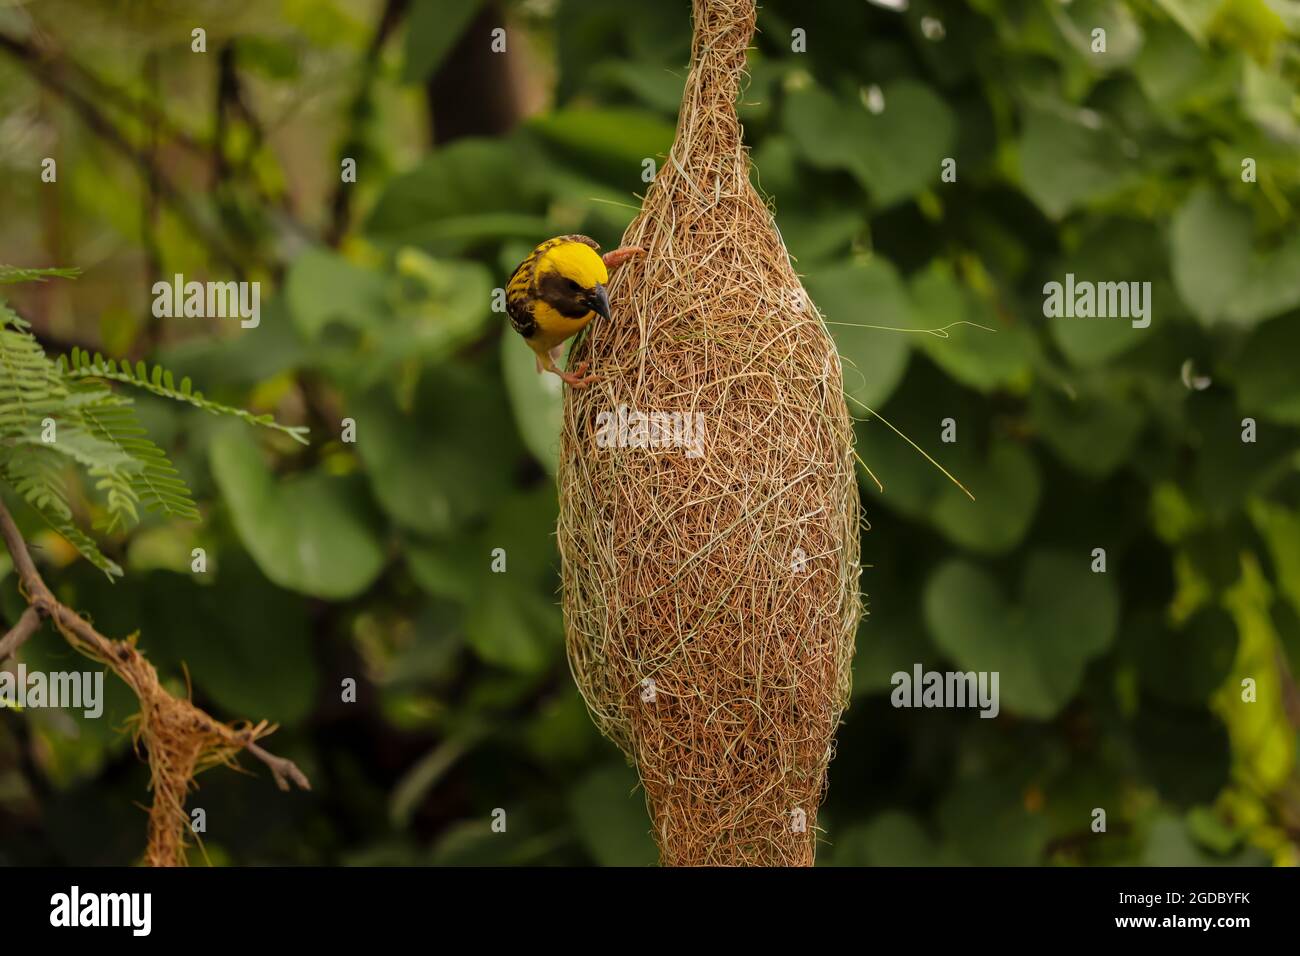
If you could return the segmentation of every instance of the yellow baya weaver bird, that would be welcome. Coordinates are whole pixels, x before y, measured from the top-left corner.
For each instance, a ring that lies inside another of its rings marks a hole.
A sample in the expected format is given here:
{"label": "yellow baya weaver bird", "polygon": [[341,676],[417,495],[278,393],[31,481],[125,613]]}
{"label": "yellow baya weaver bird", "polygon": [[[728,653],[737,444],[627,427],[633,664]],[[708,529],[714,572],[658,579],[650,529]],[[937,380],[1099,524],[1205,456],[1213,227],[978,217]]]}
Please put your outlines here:
{"label": "yellow baya weaver bird", "polygon": [[584,376],[588,362],[582,362],[572,371],[561,370],[557,365],[564,342],[576,334],[598,315],[609,320],[610,308],[606,290],[610,269],[645,251],[636,247],[626,247],[601,255],[596,241],[582,235],[567,235],[546,240],[536,247],[515,270],[506,286],[506,309],[513,327],[525,340],[536,356],[538,372],[551,371],[572,387],[584,387],[595,380],[595,376]]}

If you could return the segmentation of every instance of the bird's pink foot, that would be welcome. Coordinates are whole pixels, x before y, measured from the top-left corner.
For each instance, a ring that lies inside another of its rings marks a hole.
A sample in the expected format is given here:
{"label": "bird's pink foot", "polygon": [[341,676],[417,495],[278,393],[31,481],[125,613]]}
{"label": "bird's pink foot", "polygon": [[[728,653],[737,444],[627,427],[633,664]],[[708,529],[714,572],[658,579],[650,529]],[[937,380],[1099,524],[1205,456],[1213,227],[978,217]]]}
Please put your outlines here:
{"label": "bird's pink foot", "polygon": [[572,387],[582,388],[599,381],[598,377],[594,375],[584,375],[589,364],[587,361],[582,361],[571,371],[553,370],[562,380]]}

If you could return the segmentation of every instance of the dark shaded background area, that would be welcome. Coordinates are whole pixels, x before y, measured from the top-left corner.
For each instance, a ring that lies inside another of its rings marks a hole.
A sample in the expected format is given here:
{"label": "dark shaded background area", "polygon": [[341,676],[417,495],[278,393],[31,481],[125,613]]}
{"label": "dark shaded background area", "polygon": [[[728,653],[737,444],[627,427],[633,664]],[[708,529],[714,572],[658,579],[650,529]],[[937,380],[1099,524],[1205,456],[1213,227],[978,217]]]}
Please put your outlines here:
{"label": "dark shaded background area", "polygon": [[[194,487],[205,517],[197,526],[155,520],[103,544],[128,572],[113,585],[20,511],[51,585],[113,637],[134,633],[162,672],[218,717],[279,720],[271,745],[308,771],[314,791],[280,795],[262,767],[204,774],[190,805],[207,811],[206,857],[215,863],[647,864],[655,858],[636,775],[592,728],[564,661],[553,531],[560,390],[492,309],[493,291],[537,240],[573,231],[615,244],[670,142],[689,48],[689,4],[440,0],[135,3],[41,0],[0,10],[0,262],[82,267],[81,279],[12,288],[10,300],[54,354],[74,346],[162,362],[218,398],[312,427],[310,448],[141,399],[140,414]],[[761,189],[842,351],[865,471],[864,586],[870,613],[860,632],[854,696],[832,765],[821,862],[832,864],[1294,864],[1300,860],[1296,671],[1300,661],[1300,6],[1278,0],[909,3],[766,2],[741,113]],[[119,685],[98,722],[56,711],[0,712],[0,863],[131,863],[143,849],[148,770],[121,729],[133,699]],[[890,674],[925,668],[1001,671],[1001,715],[891,707]],[[151,317],[152,284],[172,277],[262,282],[262,323]],[[1151,281],[1153,321],[1043,318],[1042,284],[1070,273],[1097,281]],[[48,631],[22,651],[29,668],[86,667]],[[866,408],[882,413],[975,492],[974,504]],[[11,623],[22,604],[7,572],[3,613]],[[212,572],[190,574],[190,549],[202,546]],[[342,159],[356,159],[357,183],[340,183]],[[43,158],[57,160],[58,183],[40,181]],[[508,573],[491,573],[492,549],[507,551]],[[1242,678],[1257,682],[1257,702],[1241,701]],[[206,53],[191,51],[193,28],[206,29]]]}

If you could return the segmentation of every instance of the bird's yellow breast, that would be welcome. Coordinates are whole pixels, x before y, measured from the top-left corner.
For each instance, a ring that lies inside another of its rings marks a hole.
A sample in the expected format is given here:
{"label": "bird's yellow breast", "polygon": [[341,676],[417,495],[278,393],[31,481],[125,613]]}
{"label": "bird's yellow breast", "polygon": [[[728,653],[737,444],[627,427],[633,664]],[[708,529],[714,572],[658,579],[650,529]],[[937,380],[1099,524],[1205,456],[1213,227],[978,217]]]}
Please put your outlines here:
{"label": "bird's yellow breast", "polygon": [[533,315],[538,327],[536,333],[528,340],[535,350],[546,351],[575,334],[588,324],[597,313],[590,311],[583,317],[569,318],[564,316],[545,302],[537,301],[533,305]]}

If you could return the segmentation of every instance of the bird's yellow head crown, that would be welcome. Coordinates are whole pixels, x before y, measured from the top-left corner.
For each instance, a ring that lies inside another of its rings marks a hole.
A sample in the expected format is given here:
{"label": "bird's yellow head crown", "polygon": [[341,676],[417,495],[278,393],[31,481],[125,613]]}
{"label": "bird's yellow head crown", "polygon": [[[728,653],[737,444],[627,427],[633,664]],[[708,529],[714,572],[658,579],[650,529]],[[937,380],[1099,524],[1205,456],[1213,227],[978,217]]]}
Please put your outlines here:
{"label": "bird's yellow head crown", "polygon": [[570,240],[557,243],[544,254],[539,264],[539,273],[553,271],[577,283],[583,290],[592,290],[598,285],[603,285],[609,280],[608,271],[599,253],[590,246],[582,242]]}

